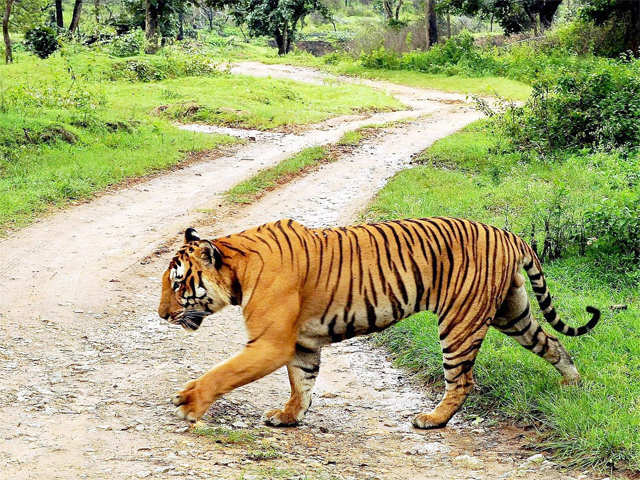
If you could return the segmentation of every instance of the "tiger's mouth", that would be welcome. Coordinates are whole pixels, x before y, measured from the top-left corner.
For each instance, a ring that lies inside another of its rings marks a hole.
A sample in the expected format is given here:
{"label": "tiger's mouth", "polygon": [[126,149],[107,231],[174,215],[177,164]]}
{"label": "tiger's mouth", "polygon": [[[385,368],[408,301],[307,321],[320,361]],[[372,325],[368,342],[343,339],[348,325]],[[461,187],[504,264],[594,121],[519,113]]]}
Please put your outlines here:
{"label": "tiger's mouth", "polygon": [[185,330],[194,331],[198,329],[201,325],[204,318],[210,314],[209,312],[190,310],[183,310],[176,315],[171,317],[171,323],[176,324],[182,326]]}

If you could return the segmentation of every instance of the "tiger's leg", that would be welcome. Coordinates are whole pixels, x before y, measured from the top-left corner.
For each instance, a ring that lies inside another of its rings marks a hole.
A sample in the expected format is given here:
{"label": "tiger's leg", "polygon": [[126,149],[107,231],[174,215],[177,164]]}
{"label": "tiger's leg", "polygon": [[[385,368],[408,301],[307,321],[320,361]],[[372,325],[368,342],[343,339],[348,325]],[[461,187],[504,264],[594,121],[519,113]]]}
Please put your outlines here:
{"label": "tiger's leg", "polygon": [[304,416],[311,404],[312,398],[312,390],[319,372],[320,362],[320,350],[310,350],[296,344],[296,353],[293,359],[287,366],[291,390],[291,397],[287,402],[283,410],[275,409],[265,413],[265,421],[268,425],[275,426],[287,426],[296,425]]}
{"label": "tiger's leg", "polygon": [[[446,385],[444,397],[432,412],[420,414],[415,417],[413,423],[416,428],[427,429],[444,427],[451,418],[460,408],[473,387],[474,383],[472,371],[476,356],[488,329],[488,325],[485,323],[475,330],[473,334],[466,336],[465,330],[473,327],[464,321],[458,322],[456,327],[452,331],[447,331],[447,326],[451,322],[441,321],[439,328],[443,353],[444,376]],[[482,317],[487,318],[488,314]]]}
{"label": "tiger's leg", "polygon": [[562,345],[557,338],[546,333],[532,316],[530,310],[530,303],[523,282],[519,286],[515,283],[511,288],[492,325],[507,335],[512,337],[524,347],[547,361],[555,367],[563,377],[563,384],[572,384],[580,382],[580,376],[569,354]]}
{"label": "tiger's leg", "polygon": [[[176,412],[179,417],[192,422],[197,421],[206,411],[213,401],[229,391],[258,379],[289,363],[295,355],[295,348],[297,332],[293,327],[298,314],[299,305],[297,296],[281,296],[278,305],[261,304],[246,321],[250,341],[242,351],[233,357],[221,363],[197,379],[187,383],[186,387],[172,398],[172,402],[178,407]],[[263,325],[269,325],[265,331]]]}

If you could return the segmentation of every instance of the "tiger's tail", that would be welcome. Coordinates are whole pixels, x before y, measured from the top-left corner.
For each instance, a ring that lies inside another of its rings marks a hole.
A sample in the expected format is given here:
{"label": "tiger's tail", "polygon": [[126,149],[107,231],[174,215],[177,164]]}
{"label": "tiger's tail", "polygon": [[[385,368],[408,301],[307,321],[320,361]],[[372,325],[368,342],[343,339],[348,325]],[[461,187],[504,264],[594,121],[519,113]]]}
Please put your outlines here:
{"label": "tiger's tail", "polygon": [[524,242],[526,246],[527,256],[531,258],[524,266],[540,308],[546,320],[555,330],[568,336],[579,336],[588,332],[593,329],[600,319],[601,315],[600,310],[592,306],[587,306],[586,311],[592,315],[591,320],[585,325],[578,327],[572,327],[566,324],[561,320],[552,304],[551,295],[546,282],[539,259],[533,249]]}

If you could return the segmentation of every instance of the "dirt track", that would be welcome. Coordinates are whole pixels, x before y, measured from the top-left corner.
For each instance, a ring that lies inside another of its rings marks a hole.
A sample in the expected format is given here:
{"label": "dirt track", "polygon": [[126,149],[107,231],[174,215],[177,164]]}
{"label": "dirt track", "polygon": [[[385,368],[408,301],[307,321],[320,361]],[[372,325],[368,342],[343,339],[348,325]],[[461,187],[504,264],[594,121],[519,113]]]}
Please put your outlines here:
{"label": "dirt track", "polygon": [[[548,461],[524,461],[522,432],[474,425],[458,416],[451,426],[439,432],[420,432],[409,427],[412,414],[431,408],[438,395],[413,384],[406,374],[391,367],[384,354],[361,339],[326,348],[313,406],[302,426],[297,429],[269,430],[260,425],[262,411],[281,406],[288,397],[288,383],[284,369],[230,394],[214,405],[205,419],[210,424],[251,430],[260,440],[249,444],[225,447],[192,433],[175,417],[168,399],[181,385],[239,349],[245,341],[240,311],[229,308],[210,318],[195,335],[158,319],[155,313],[159,291],[159,279],[184,228],[194,224],[204,236],[215,236],[287,216],[313,227],[348,223],[390,175],[407,165],[411,156],[478,117],[477,113],[460,103],[464,97],[367,82],[394,94],[413,110],[369,117],[346,117],[325,122],[299,135],[252,133],[256,140],[220,158],[206,160],[53,215],[0,243],[0,265],[5,276],[0,312],[0,399],[0,478],[251,478],[266,478],[281,471],[283,479],[305,472],[309,478],[567,478]],[[305,147],[335,141],[346,131],[365,124],[419,117],[395,128],[391,126],[344,158],[266,195],[259,203],[234,212],[219,208],[221,193],[245,177]],[[327,81],[327,75],[300,68],[245,64],[234,67],[234,73],[296,77],[299,81]],[[263,441],[277,458],[259,461],[251,459]]]}

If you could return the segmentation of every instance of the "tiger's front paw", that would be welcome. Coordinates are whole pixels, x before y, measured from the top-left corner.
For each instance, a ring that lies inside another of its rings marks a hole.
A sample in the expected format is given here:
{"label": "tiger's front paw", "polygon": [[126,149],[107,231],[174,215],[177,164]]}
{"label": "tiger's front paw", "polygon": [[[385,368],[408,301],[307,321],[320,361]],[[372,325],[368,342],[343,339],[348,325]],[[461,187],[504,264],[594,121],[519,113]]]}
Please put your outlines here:
{"label": "tiger's front paw", "polygon": [[291,414],[279,409],[275,409],[267,412],[263,415],[263,419],[267,425],[279,427],[294,426],[298,424],[298,419]]}
{"label": "tiger's front paw", "polygon": [[431,414],[419,414],[414,418],[413,423],[414,427],[421,429],[431,429],[442,428],[446,426],[446,421],[442,422],[437,419]]}
{"label": "tiger's front paw", "polygon": [[180,418],[192,422],[196,422],[202,417],[214,400],[210,400],[204,395],[197,379],[188,383],[183,390],[174,395],[172,399],[172,403],[177,406],[176,415]]}

